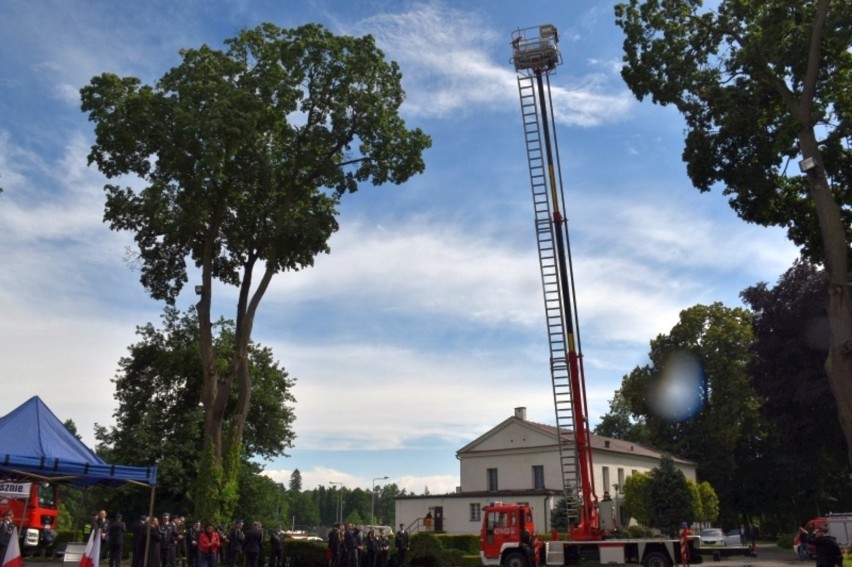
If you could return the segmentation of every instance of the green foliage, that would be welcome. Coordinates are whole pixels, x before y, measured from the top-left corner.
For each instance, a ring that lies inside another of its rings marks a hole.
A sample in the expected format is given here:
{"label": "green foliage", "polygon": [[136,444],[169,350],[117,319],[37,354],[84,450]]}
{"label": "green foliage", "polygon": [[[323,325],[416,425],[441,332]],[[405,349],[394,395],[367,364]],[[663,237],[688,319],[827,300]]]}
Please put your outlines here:
{"label": "green foliage", "polygon": [[[199,405],[203,377],[200,363],[198,319],[194,309],[184,315],[168,307],[162,317],[163,325],[159,329],[150,323],[137,329],[138,342],[128,348],[129,354],[119,362],[119,372],[113,380],[118,407],[115,413],[116,425],[108,429],[100,427],[96,430],[98,454],[111,461],[137,465],[157,464],[159,484],[156,499],[165,509],[191,511],[194,503],[189,499],[197,487],[198,464],[201,460],[203,418]],[[269,349],[250,342],[248,350],[254,392],[242,442],[248,457],[271,457],[281,455],[292,446],[294,417],[292,389],[294,382],[273,358]],[[229,358],[235,347],[235,330],[233,322],[221,320],[217,324],[216,348],[223,358]],[[147,509],[144,493],[134,489],[120,500],[111,490],[106,501],[114,509]],[[235,387],[227,404],[233,407],[238,401]],[[211,494],[219,493],[220,479]],[[221,517],[229,518],[224,509]]]}
{"label": "green foliage", "polygon": [[[704,192],[721,181],[738,215],[749,222],[785,227],[791,240],[813,261],[823,261],[827,245],[847,248],[852,232],[852,195],[848,190],[852,176],[852,153],[848,144],[852,82],[852,60],[849,56],[849,38],[852,33],[852,15],[843,1],[814,2],[807,0],[722,0],[717,6],[704,8],[699,0],[632,0],[616,6],[616,21],[625,33],[623,78],[639,100],[649,96],[659,105],[674,105],[685,118],[688,129],[683,157],[694,186]],[[839,242],[825,243],[819,229],[828,227],[809,191],[809,183],[788,163],[804,155],[813,155],[825,168],[832,195],[842,208]],[[810,45],[821,8],[827,7],[825,24],[816,28],[821,34],[818,46]]]}
{"label": "green foliage", "polygon": [[408,130],[397,112],[404,98],[398,64],[386,61],[371,37],[335,36],[315,23],[288,30],[266,23],[226,41],[226,52],[205,47],[182,50],[182,63],[164,75],[154,86],[143,86],[138,79],[103,73],[81,90],[82,108],[95,124],[96,141],[88,157],[109,178],[132,173],[150,183],[142,192],[109,184],[105,219],[114,230],[133,230],[140,253],[143,284],[155,298],[173,300],[187,279],[184,259],[188,254],[199,267],[207,263],[213,277],[236,286],[248,275],[241,272],[259,261],[272,271],[295,270],[311,265],[316,254],[328,251],[326,240],[337,228],[336,207],[341,194],[355,191],[360,183],[402,183],[425,168],[421,153],[432,143],[419,129]]}
{"label": "green foliage", "polygon": [[329,512],[328,517],[321,518],[317,504],[311,497],[311,493],[305,492],[298,493],[288,493],[288,499],[290,510],[291,519],[299,529],[303,529],[321,524],[326,525],[330,525],[337,520],[336,508],[337,504],[337,499],[335,494],[334,502],[334,506]]}
{"label": "green foliage", "polygon": [[458,567],[481,567],[482,563],[480,556],[477,554],[475,555],[466,555],[461,558],[459,564],[458,562]]}
{"label": "green foliage", "polygon": [[222,476],[222,482],[218,498],[220,510],[220,517],[232,518],[238,502],[239,496],[239,475],[241,467],[242,443],[242,439],[241,430],[233,427],[230,432],[230,437],[226,449],[225,458],[223,459]]}
{"label": "green foliage", "polygon": [[[408,556],[411,565],[421,567],[440,567],[446,563],[443,563],[444,550],[440,540],[435,534],[429,533],[416,533],[410,537],[410,552]],[[459,551],[458,556],[462,555]]]}
{"label": "green foliage", "polygon": [[560,498],[556,503],[551,512],[550,524],[552,528],[561,531],[567,531],[569,524],[569,512],[566,498]]}
{"label": "green foliage", "polygon": [[653,469],[643,487],[642,492],[643,503],[650,516],[650,526],[660,529],[664,533],[675,535],[681,522],[686,522],[690,524],[695,520],[694,504],[692,498],[692,493],[682,472],[677,469],[672,458],[665,455],[661,460],[659,466]]}
{"label": "green foliage", "polygon": [[[695,461],[698,466],[698,477],[710,483],[718,493],[721,508],[736,511],[742,489],[741,474],[756,456],[755,447],[768,433],[759,411],[762,400],[755,391],[748,371],[753,337],[751,313],[741,308],[728,308],[717,302],[711,305],[697,305],[681,311],[679,320],[669,333],[660,335],[650,342],[649,365],[636,368],[624,378],[617,394],[618,404],[614,411],[627,414],[636,425],[633,429],[634,441],[647,443],[673,455]],[[698,400],[694,413],[682,419],[675,419],[662,413],[655,404],[662,388],[671,387],[675,379]],[[688,360],[694,365],[688,370],[678,370],[677,361]]]}
{"label": "green foliage", "polygon": [[198,470],[197,482],[194,487],[195,515],[204,523],[211,521],[217,524],[224,523],[228,519],[223,515],[219,500],[219,494],[223,476],[222,467],[215,460],[213,445],[207,445],[202,452]]}
{"label": "green foliage", "polygon": [[709,524],[716,522],[719,517],[719,500],[717,495],[711,484],[705,481],[696,485],[697,491],[697,498],[700,505],[700,513],[697,514],[697,520],[704,523]]}
{"label": "green foliage", "polygon": [[293,492],[297,492],[301,491],[302,487],[302,480],[301,473],[297,467],[291,474],[289,485],[289,490]]}
{"label": "green foliage", "polygon": [[629,401],[621,390],[616,390],[609,406],[609,412],[603,416],[598,424],[594,429],[594,433],[601,436],[637,442],[641,442],[647,437],[644,422],[634,419],[631,412]]}
{"label": "green foliage", "polygon": [[478,556],[479,550],[479,534],[440,534],[439,536],[442,547],[446,550],[455,549],[463,552],[467,554],[473,554]]}
{"label": "green foliage", "polygon": [[[81,90],[82,109],[95,125],[95,140],[87,159],[110,179],[133,175],[143,180],[144,188],[108,184],[104,218],[112,229],[134,232],[142,283],[152,297],[172,304],[188,279],[188,260],[200,271],[199,328],[199,361],[204,373],[200,396],[204,412],[204,443],[213,443],[216,465],[224,460],[223,511],[236,504],[236,461],[225,446],[229,440],[240,443],[249,418],[254,389],[247,357],[256,312],[274,274],[311,266],[317,254],[328,252],[328,239],[338,228],[336,217],[341,197],[364,184],[402,183],[425,168],[422,154],[432,142],[420,129],[408,130],[398,112],[404,97],[398,64],[386,61],[370,35],[360,38],[334,35],[315,23],[288,30],[266,23],[226,41],[226,52],[204,47],[181,51],[182,62],[153,85],[142,85],[140,79],[103,72]],[[218,351],[210,332],[214,279],[239,288],[235,314],[235,346],[228,358]],[[228,407],[232,385],[237,388],[237,403]]]}
{"label": "green foliage", "polygon": [[628,538],[632,539],[649,538],[653,536],[652,530],[644,525],[631,525],[626,528]]}
{"label": "green foliage", "polygon": [[631,475],[625,479],[623,488],[624,495],[621,505],[624,514],[628,517],[632,517],[641,525],[647,526],[651,525],[651,512],[645,507],[644,488],[650,478],[648,474],[640,472]]}
{"label": "green foliage", "polygon": [[283,555],[285,559],[285,565],[288,557],[291,565],[297,565],[301,567],[328,567],[328,561],[325,555],[326,548],[325,544],[301,540],[285,539],[284,544]]}
{"label": "green foliage", "polygon": [[[837,421],[836,404],[825,368],[828,335],[826,273],[807,262],[798,261],[780,277],[773,288],[762,282],[742,291],[743,300],[753,311],[755,342],[749,368],[755,388],[764,400],[760,411],[769,425],[767,439],[753,451],[758,455],[753,470],[743,470],[744,493],[742,497],[742,510],[764,513],[767,518],[780,520],[779,528],[784,531],[794,528],[806,519],[837,508],[837,502],[852,502],[852,488],[848,482],[850,471],[845,440]],[[784,470],[784,474],[771,483],[764,482],[766,470]]]}

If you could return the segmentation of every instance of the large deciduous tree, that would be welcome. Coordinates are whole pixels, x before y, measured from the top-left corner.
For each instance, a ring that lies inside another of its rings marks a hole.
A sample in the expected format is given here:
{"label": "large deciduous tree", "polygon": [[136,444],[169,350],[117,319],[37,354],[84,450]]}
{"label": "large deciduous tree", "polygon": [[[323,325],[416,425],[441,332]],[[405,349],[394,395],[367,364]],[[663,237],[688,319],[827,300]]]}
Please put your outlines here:
{"label": "large deciduous tree", "polygon": [[769,425],[767,447],[762,450],[758,469],[786,471],[770,486],[765,486],[765,476],[759,473],[742,479],[755,487],[752,492],[762,496],[764,512],[783,521],[782,526],[794,526],[806,516],[814,516],[835,509],[837,502],[845,502],[852,498],[852,489],[849,485],[850,466],[846,458],[847,450],[845,439],[838,425],[837,413],[828,378],[819,361],[824,359],[828,344],[828,329],[825,306],[825,272],[804,261],[799,261],[781,276],[773,288],[763,283],[748,288],[740,294],[753,311],[755,342],[749,367],[755,389],[765,399],[761,411]]}
{"label": "large deciduous tree", "polygon": [[[114,414],[116,425],[109,428],[97,427],[98,451],[115,461],[159,466],[160,487],[157,500],[168,510],[189,510],[198,473],[197,467],[202,458],[203,415],[199,408],[199,395],[203,382],[203,372],[198,362],[199,342],[198,317],[193,311],[183,314],[170,307],[163,314],[161,328],[149,323],[136,329],[139,341],[127,348],[129,354],[120,360],[118,373],[113,380],[118,406]],[[243,441],[245,459],[254,457],[271,458],[285,454],[295,437],[292,427],[294,420],[292,392],[294,381],[274,359],[271,350],[251,342],[248,347],[253,390]],[[228,360],[235,347],[236,336],[233,322],[221,320],[214,324],[214,346],[223,361]],[[228,405],[236,405],[239,395],[235,386],[230,393]],[[252,476],[255,468],[243,463],[241,477]],[[124,509],[145,508],[143,500],[129,507],[125,501]]]}
{"label": "large deciduous tree", "polygon": [[[623,79],[640,100],[649,95],[656,104],[675,106],[685,116],[687,132],[683,156],[691,181],[702,192],[721,182],[737,215],[749,222],[786,227],[789,236],[809,259],[826,266],[827,308],[830,333],[829,348],[825,362],[848,447],[852,452],[852,303],[847,285],[852,227],[852,151],[849,144],[852,114],[852,11],[845,0],[721,0],[714,10],[703,8],[701,0],[633,0],[616,6],[616,23],[625,31]],[[800,161],[801,176],[793,162]]]}
{"label": "large deciduous tree", "polygon": [[627,439],[651,444],[667,452],[697,462],[699,478],[710,483],[719,496],[725,519],[736,521],[736,514],[741,507],[742,473],[749,468],[749,452],[765,435],[765,426],[759,414],[760,401],[752,385],[748,370],[753,340],[750,312],[741,308],[728,308],[718,302],[711,305],[697,305],[682,311],[678,322],[668,334],[662,334],[651,341],[649,354],[650,364],[636,368],[624,378],[615,398],[618,403],[611,408],[618,416],[618,421],[633,423],[627,430]]}
{"label": "large deciduous tree", "polygon": [[[337,229],[337,207],[342,196],[365,184],[402,183],[425,168],[422,154],[432,141],[419,129],[409,130],[398,113],[404,98],[398,64],[387,61],[371,37],[336,36],[316,24],[286,30],[267,23],[227,40],[225,52],[203,47],[181,51],[182,62],[153,85],[142,85],[139,79],[103,73],[81,90],[82,108],[95,125],[96,140],[87,158],[110,179],[132,174],[147,183],[143,189],[106,184],[105,220],[112,229],[132,231],[138,248],[142,283],[153,297],[172,303],[188,280],[188,261],[198,269],[200,348],[203,383],[199,393],[204,412],[203,437],[206,451],[200,476],[200,502],[219,502],[205,517],[221,517],[233,508],[240,449],[253,393],[247,350],[258,307],[275,273],[311,266],[317,253],[328,252],[327,238]],[[235,350],[225,362],[216,351],[211,319],[214,279],[237,288]],[[239,395],[231,399],[234,384]]]}

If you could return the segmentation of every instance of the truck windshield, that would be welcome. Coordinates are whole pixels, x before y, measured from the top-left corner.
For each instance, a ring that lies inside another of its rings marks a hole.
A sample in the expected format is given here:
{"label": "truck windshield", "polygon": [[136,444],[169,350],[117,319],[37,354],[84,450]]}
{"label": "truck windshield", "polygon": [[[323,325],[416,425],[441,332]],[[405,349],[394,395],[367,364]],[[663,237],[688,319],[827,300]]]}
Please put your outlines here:
{"label": "truck windshield", "polygon": [[38,485],[38,499],[39,507],[55,509],[56,507],[56,486],[55,486],[45,482]]}

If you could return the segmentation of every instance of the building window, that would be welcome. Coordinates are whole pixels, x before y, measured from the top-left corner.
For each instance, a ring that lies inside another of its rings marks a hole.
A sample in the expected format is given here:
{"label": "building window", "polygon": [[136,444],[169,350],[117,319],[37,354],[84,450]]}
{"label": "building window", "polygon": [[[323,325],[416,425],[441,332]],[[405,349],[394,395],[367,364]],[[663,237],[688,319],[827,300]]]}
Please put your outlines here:
{"label": "building window", "polygon": [[618,482],[619,487],[623,489],[625,477],[624,476],[624,469],[622,468],[618,468],[617,470]]}
{"label": "building window", "polygon": [[481,505],[478,503],[470,503],[470,522],[481,522]]}
{"label": "building window", "polygon": [[488,468],[487,471],[487,490],[492,492],[498,490],[498,477],[496,468]]}
{"label": "building window", "polygon": [[602,468],[603,486],[605,491],[608,491],[610,487],[610,481],[609,466],[603,466]]}
{"label": "building window", "polygon": [[544,477],[544,469],[543,465],[532,465],[533,485],[533,489],[538,490],[542,490],[545,488]]}

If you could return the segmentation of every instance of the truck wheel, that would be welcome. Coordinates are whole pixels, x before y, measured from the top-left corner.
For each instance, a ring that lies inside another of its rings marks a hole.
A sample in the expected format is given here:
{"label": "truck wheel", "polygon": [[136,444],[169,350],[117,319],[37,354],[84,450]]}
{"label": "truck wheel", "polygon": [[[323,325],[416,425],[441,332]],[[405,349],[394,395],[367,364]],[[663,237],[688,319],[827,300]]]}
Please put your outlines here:
{"label": "truck wheel", "polygon": [[528,566],[526,557],[521,553],[517,552],[513,552],[506,555],[502,563],[502,567],[531,567]]}
{"label": "truck wheel", "polygon": [[644,559],[643,564],[644,567],[672,567],[672,562],[666,553],[656,551],[647,554]]}

